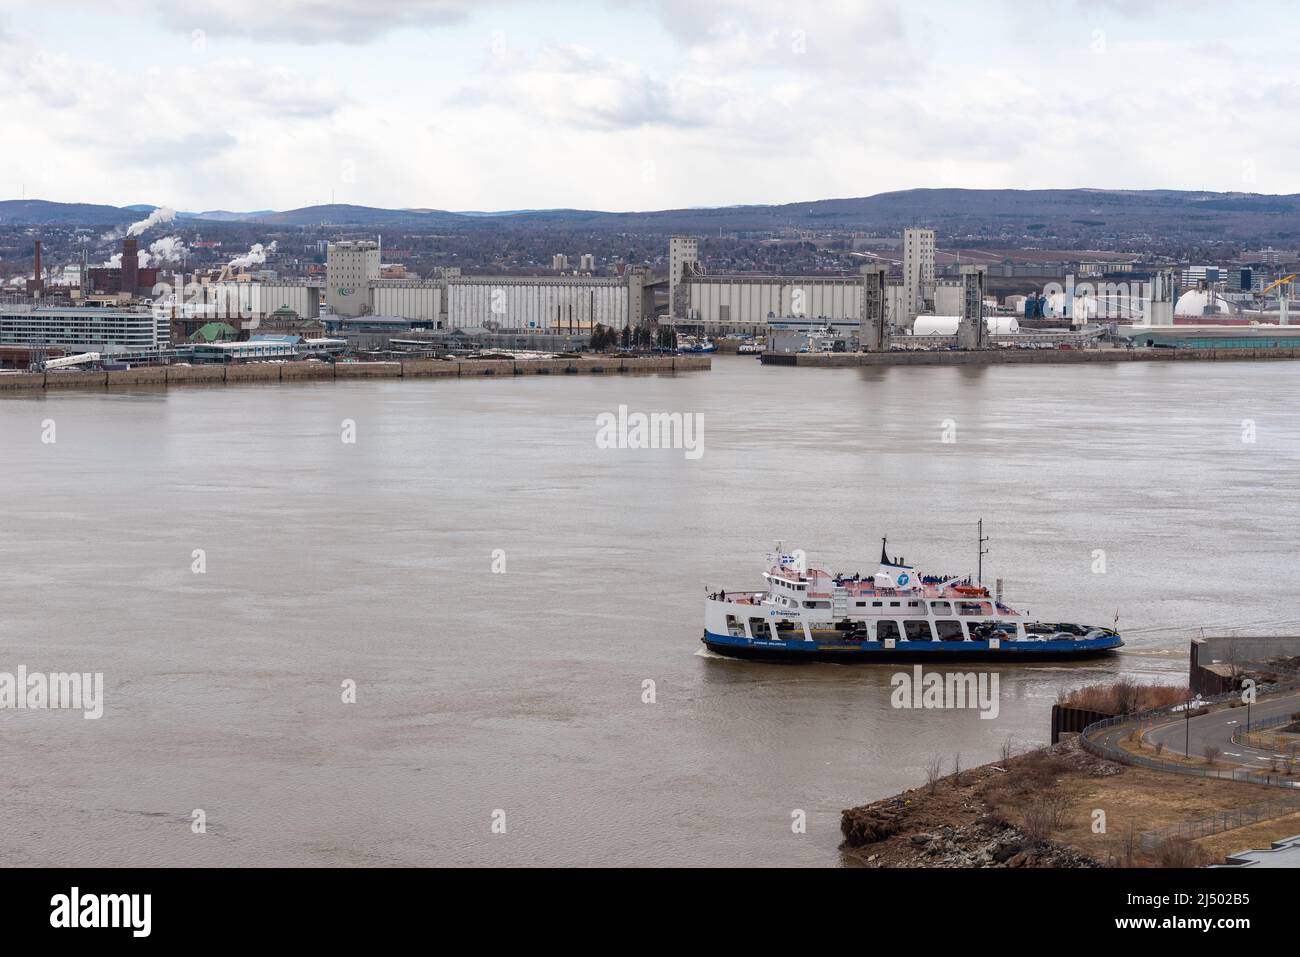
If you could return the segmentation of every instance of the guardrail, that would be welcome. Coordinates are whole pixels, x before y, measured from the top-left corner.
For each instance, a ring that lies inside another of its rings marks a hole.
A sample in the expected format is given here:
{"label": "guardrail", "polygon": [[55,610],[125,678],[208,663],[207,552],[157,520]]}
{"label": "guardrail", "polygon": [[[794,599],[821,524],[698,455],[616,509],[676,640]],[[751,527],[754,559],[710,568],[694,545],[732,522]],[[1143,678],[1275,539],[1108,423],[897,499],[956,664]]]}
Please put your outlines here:
{"label": "guardrail", "polygon": [[[1137,724],[1156,718],[1178,717],[1189,704],[1183,703],[1110,718],[1090,724],[1079,733],[1080,745],[1096,756],[1128,765],[1181,774],[1260,784],[1289,789],[1300,788],[1300,779],[1277,772],[1190,766],[1154,760],[1093,739],[1095,734],[1120,725]],[[1197,700],[1198,706],[1207,706],[1231,700],[1240,700],[1240,691],[1235,690]],[[1259,686],[1255,689],[1259,695],[1295,690],[1298,682],[1287,682]]]}
{"label": "guardrail", "polygon": [[1192,819],[1162,828],[1142,833],[1139,838],[1140,847],[1147,852],[1154,852],[1166,841],[1177,838],[1196,839],[1300,812],[1300,794],[1274,798],[1242,807]]}

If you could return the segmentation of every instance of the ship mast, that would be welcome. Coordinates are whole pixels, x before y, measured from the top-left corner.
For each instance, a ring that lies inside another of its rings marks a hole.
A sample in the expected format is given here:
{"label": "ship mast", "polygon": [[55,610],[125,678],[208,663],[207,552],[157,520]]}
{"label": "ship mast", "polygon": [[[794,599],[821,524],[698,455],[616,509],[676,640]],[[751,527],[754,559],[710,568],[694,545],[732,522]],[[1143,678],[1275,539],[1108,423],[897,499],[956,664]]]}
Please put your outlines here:
{"label": "ship mast", "polygon": [[982,586],[982,562],[983,556],[989,552],[984,546],[989,539],[983,535],[982,528],[982,518],[977,523],[978,533],[978,544],[977,549],[978,553],[977,564],[977,585]]}

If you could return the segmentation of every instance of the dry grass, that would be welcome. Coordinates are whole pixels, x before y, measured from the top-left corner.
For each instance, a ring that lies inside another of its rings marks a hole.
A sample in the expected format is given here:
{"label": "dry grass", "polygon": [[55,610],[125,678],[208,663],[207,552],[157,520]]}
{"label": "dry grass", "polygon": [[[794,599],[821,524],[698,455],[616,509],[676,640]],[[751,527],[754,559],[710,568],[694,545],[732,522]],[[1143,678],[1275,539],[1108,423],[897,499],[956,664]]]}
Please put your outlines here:
{"label": "dry grass", "polygon": [[1214,860],[1218,862],[1228,855],[1251,849],[1268,847],[1276,840],[1300,834],[1300,811],[1290,815],[1201,838],[1195,842]]}
{"label": "dry grass", "polygon": [[[1071,744],[1021,754],[997,765],[984,765],[963,771],[958,785],[952,775],[855,811],[844,835],[866,855],[877,855],[876,866],[907,865],[917,857],[908,835],[966,825],[979,820],[1002,820],[1020,828],[1031,841],[1049,840],[1070,846],[1108,867],[1194,866],[1185,861],[1214,862],[1231,853],[1300,833],[1300,813],[1196,840],[1191,848],[1168,843],[1156,854],[1143,854],[1138,837],[1144,833],[1278,797],[1276,788],[1217,779],[1187,776],[1123,765],[1099,759]],[[1195,765],[1204,769],[1203,759],[1194,758]]]}
{"label": "dry grass", "polygon": [[[1113,866],[1159,866],[1159,859],[1144,855],[1136,846],[1136,835],[1277,797],[1278,789],[1211,778],[1201,778],[1126,766],[1121,774],[1099,779],[1073,774],[1060,778],[1055,787],[1067,800],[1062,826],[1053,837],[1076,847],[1105,864]],[[1259,825],[1271,840],[1297,833],[1298,829],[1292,823]],[[1097,810],[1105,813],[1105,832],[1094,831]],[[1216,861],[1222,858],[1217,846],[1201,843]]]}
{"label": "dry grass", "polygon": [[1090,685],[1061,693],[1058,698],[1059,705],[1096,711],[1114,715],[1128,714],[1153,708],[1170,706],[1187,700],[1190,695],[1186,685],[1157,685],[1141,684],[1126,677],[1110,683]]}
{"label": "dry grass", "polygon": [[1165,840],[1154,854],[1154,862],[1158,867],[1173,868],[1189,868],[1202,867],[1212,862],[1207,852],[1195,842],[1186,838],[1178,837]]}

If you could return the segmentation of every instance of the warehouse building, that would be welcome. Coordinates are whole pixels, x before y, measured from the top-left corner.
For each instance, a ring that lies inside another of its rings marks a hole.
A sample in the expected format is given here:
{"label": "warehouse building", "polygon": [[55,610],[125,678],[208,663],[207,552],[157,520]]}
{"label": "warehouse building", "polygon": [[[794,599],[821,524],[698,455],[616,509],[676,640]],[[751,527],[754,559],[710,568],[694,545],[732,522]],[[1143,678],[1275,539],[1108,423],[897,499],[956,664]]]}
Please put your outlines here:
{"label": "warehouse building", "polygon": [[[466,277],[456,268],[441,269],[437,278],[424,280],[398,280],[374,278],[366,282],[366,302],[357,312],[337,312],[331,309],[331,315],[347,318],[378,316],[410,320],[415,326],[436,330],[466,329],[496,331],[551,332],[579,335],[589,334],[596,324],[617,328],[637,325],[654,317],[653,291],[648,270],[631,266],[621,278],[573,275],[550,277]],[[326,279],[329,289],[349,288],[331,273]]]}

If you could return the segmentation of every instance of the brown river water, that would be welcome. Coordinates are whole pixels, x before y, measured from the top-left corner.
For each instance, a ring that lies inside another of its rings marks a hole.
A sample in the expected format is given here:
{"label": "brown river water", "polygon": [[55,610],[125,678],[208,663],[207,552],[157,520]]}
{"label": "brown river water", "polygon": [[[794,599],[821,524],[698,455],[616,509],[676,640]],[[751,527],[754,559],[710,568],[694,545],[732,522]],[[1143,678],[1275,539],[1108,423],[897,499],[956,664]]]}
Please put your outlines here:
{"label": "brown river water", "polygon": [[[86,721],[78,711],[0,710],[0,859],[4,864],[107,865],[839,865],[839,810],[919,784],[932,757],[968,766],[995,759],[1007,737],[1021,748],[1046,742],[1050,707],[1060,690],[1125,671],[1150,681],[1185,674],[1188,638],[1202,629],[1268,633],[1295,629],[1300,458],[1297,365],[1275,362],[818,369],[765,368],[747,357],[717,357],[712,372],[665,376],[349,382],[5,395],[0,401],[0,583],[0,670],[103,672],[104,717]],[[890,707],[892,666],[777,666],[707,657],[699,644],[705,588],[760,588],[763,558],[778,539],[843,572],[872,571],[881,539],[925,571],[974,572],[977,518],[990,536],[985,579],[1004,578],[1007,601],[1047,619],[1119,625],[1129,646],[1106,662],[1000,667],[999,715]],[[634,410],[702,413],[704,452],[597,448],[596,417],[623,404]],[[791,831],[793,812],[806,812],[806,834]],[[345,419],[355,423],[355,443],[341,441]]]}

